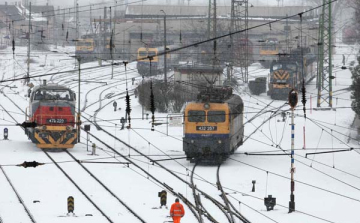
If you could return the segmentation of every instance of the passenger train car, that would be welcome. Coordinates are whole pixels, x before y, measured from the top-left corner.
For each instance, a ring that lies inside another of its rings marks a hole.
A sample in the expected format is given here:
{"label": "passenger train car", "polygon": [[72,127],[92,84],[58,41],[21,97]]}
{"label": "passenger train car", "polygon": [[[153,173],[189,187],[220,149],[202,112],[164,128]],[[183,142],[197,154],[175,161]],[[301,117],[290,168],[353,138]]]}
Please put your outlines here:
{"label": "passenger train car", "polygon": [[[164,47],[148,48],[147,48],[142,47],[138,49],[137,54],[137,60],[138,58],[137,67],[138,73],[143,76],[149,76],[159,74],[163,72],[164,68],[164,57],[163,55],[157,56],[160,54],[164,52]],[[170,71],[174,66],[178,64],[179,58],[178,54],[176,53],[168,53],[166,59],[167,57],[167,67]],[[171,46],[167,46],[167,50],[173,49],[178,47],[175,45],[169,45]],[[150,67],[150,60],[146,57],[150,56],[154,59],[151,60],[151,70]]]}
{"label": "passenger train car", "polygon": [[274,99],[287,99],[289,92],[293,89],[300,90],[303,81],[302,72],[303,72],[305,83],[306,84],[313,79],[316,75],[316,56],[310,52],[310,48],[303,48],[303,52],[301,52],[301,48],[292,51],[289,57],[280,57],[279,61],[274,61],[271,65],[270,69],[269,88],[268,94]]}
{"label": "passenger train car", "polygon": [[64,149],[73,148],[77,141],[77,131],[75,127],[75,110],[76,96],[74,92],[67,87],[56,85],[47,85],[45,81],[44,84],[39,86],[34,87],[30,96],[29,112],[27,121],[36,123],[38,127],[32,128],[26,128],[25,132],[31,141],[36,144],[38,148],[45,149]]}
{"label": "passenger train car", "polygon": [[188,103],[184,112],[184,126],[183,149],[187,157],[191,162],[218,163],[223,161],[239,147],[243,143],[244,135],[244,122],[243,111],[244,107],[243,102],[240,96],[232,94],[232,88],[210,88],[200,93],[197,102]]}

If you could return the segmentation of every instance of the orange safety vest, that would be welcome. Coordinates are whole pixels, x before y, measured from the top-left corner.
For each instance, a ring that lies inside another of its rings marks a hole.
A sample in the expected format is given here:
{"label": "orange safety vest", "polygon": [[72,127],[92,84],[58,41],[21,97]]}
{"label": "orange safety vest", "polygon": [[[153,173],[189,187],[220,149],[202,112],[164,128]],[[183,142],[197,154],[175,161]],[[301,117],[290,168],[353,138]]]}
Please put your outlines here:
{"label": "orange safety vest", "polygon": [[185,211],[184,210],[183,205],[178,202],[177,202],[173,204],[172,205],[170,211],[170,215],[174,217],[178,216],[179,217],[183,217],[185,215]]}

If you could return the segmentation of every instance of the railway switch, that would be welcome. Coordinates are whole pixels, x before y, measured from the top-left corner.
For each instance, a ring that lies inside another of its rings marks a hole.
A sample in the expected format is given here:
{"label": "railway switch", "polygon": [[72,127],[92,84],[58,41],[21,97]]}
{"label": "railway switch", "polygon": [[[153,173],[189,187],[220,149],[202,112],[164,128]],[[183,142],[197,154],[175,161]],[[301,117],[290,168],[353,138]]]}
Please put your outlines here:
{"label": "railway switch", "polygon": [[253,186],[252,187],[252,192],[255,192],[255,187],[256,181],[254,179],[252,182]]}
{"label": "railway switch", "polygon": [[272,197],[272,195],[268,195],[267,199],[265,196],[264,201],[264,203],[267,209],[267,211],[273,210],[275,205],[276,205],[276,198]]}
{"label": "railway switch", "polygon": [[3,132],[4,131],[3,137],[4,135],[4,140],[8,140],[8,128],[4,128]]}
{"label": "railway switch", "polygon": [[167,199],[167,192],[164,190],[162,190],[162,191],[158,193],[158,197],[160,197],[160,205],[161,203],[160,209],[163,205],[164,206],[166,207]]}
{"label": "railway switch", "polygon": [[73,213],[74,213],[74,198],[71,196],[69,196],[67,200],[67,202],[68,214]]}

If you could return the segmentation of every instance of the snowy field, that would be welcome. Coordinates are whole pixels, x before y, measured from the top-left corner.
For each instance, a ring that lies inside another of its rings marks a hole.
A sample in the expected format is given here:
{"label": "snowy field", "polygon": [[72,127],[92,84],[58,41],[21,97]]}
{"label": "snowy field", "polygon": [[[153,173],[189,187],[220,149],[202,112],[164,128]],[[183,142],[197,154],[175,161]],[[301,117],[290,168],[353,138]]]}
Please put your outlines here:
{"label": "snowy field", "polygon": [[[351,127],[355,115],[351,108],[350,92],[346,90],[352,82],[350,70],[341,70],[342,54],[346,55],[346,66],[356,60],[357,46],[338,45],[334,61],[335,66],[334,101],[332,110],[316,111],[316,80],[307,85],[307,119],[303,118],[302,103],[297,104],[295,122],[295,192],[296,212],[288,214],[288,204],[290,197],[290,156],[290,127],[289,106],[283,101],[273,101],[265,93],[259,96],[251,95],[242,85],[237,89],[245,104],[245,123],[262,109],[266,112],[245,125],[246,142],[221,166],[220,173],[221,182],[230,200],[243,215],[252,222],[310,223],[325,222],[348,223],[360,222],[357,212],[360,208],[360,152],[355,129]],[[21,81],[8,81],[26,75],[25,57],[27,48],[17,47],[15,61],[9,48],[0,54],[0,78],[7,81],[1,83],[0,106],[0,164],[4,172],[0,171],[0,223],[32,222],[5,177],[4,171],[36,222],[42,223],[109,222],[66,177],[41,150],[29,141],[23,131],[10,116],[21,124],[25,118],[24,112],[28,104],[27,89]],[[171,173],[164,170],[125,145],[92,125],[90,132],[139,166],[114,163],[127,161],[91,136],[90,141],[97,144],[97,156],[91,156],[86,147],[86,134],[82,132],[81,142],[69,151],[76,159],[91,162],[99,161],[113,163],[82,163],[98,178],[115,194],[147,222],[152,223],[168,222],[169,209],[160,208],[158,193],[165,188],[158,182],[164,183],[194,203],[191,188],[179,179],[190,182],[190,173],[194,165],[183,159],[159,162],[169,169]],[[169,127],[167,135],[167,125],[158,125],[152,132],[150,120],[142,120],[142,110],[135,97],[131,96],[131,129],[120,130],[120,118],[125,116],[125,101],[123,93],[127,89],[134,89],[141,80],[134,63],[129,64],[125,72],[124,66],[116,66],[111,80],[111,67],[105,63],[99,68],[97,62],[81,64],[83,70],[80,101],[84,124],[89,124],[85,119],[96,120],[103,129],[155,160],[184,157],[182,149],[183,127]],[[141,222],[113,197],[65,152],[50,152],[50,154],[78,185],[113,222]],[[54,74],[31,79],[36,86],[43,79],[70,87],[77,93],[77,74],[73,58],[69,57],[74,48],[59,48],[48,54],[33,52],[35,63],[31,63],[31,75]],[[196,186],[222,203],[216,185],[216,166],[198,166],[195,171],[194,178]],[[227,222],[225,216],[210,202],[202,196],[203,205],[220,223]],[[269,71],[254,63],[250,68],[250,79],[267,75]],[[276,197],[277,204],[273,211],[267,212],[263,199],[269,195]],[[75,216],[67,216],[67,196],[75,197]],[[24,168],[15,166],[25,161],[36,161],[46,164],[35,168]],[[186,215],[181,222],[198,222],[185,204]],[[351,151],[306,156],[307,153],[341,150],[355,148]],[[270,119],[278,109],[287,113],[284,123],[280,114]],[[4,127],[9,127],[9,140],[2,140]],[[156,119],[165,123],[167,114],[156,113]],[[245,153],[267,153],[280,154],[275,156],[246,155]],[[114,112],[112,103],[116,99],[121,110]],[[168,208],[176,197],[168,193]],[[251,193],[252,180],[256,180],[256,191]],[[136,78],[133,86],[131,78]],[[151,176],[155,177],[160,181],[155,181]]]}

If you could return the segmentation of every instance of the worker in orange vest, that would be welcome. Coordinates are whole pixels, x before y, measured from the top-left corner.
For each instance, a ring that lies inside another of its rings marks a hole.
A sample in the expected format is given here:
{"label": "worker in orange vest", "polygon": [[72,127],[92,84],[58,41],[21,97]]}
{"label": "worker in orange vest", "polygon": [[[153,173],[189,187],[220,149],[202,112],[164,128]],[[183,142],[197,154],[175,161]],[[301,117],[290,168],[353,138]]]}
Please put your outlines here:
{"label": "worker in orange vest", "polygon": [[177,198],[176,197],[175,201],[176,202],[171,205],[170,214],[170,215],[173,219],[173,222],[176,223],[180,223],[180,219],[185,215],[185,212],[182,204],[179,203],[179,199]]}

